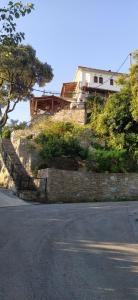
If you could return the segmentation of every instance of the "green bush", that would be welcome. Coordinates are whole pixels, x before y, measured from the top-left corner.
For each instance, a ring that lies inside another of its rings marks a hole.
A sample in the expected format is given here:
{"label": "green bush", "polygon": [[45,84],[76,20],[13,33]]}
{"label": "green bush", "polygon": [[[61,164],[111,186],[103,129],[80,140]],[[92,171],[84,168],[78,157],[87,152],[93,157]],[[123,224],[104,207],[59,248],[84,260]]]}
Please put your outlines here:
{"label": "green bush", "polygon": [[10,139],[11,135],[11,131],[9,127],[4,127],[3,131],[2,132],[2,137],[5,138]]}
{"label": "green bush", "polygon": [[67,132],[72,132],[74,128],[74,124],[68,122],[56,121],[57,122],[52,121],[49,117],[48,119],[40,121],[39,123],[34,124],[32,128],[33,128],[34,131],[42,131],[40,132],[46,135],[53,134],[63,135],[65,132],[69,131]]}
{"label": "green bush", "polygon": [[50,134],[52,135],[45,136],[44,134],[40,134],[36,139],[36,143],[40,146],[40,153],[43,158],[44,159],[48,159],[54,157],[58,157],[65,156],[75,158],[75,157],[79,157],[83,159],[87,157],[87,150],[83,149],[80,145],[79,141],[77,139],[70,136],[66,137],[56,135]]}
{"label": "green bush", "polygon": [[87,161],[87,169],[92,171],[101,172],[107,172],[105,171],[112,172],[125,172],[138,171],[138,166],[136,161],[132,156],[128,156],[128,154],[126,150],[106,150],[99,149],[91,151],[89,154]]}
{"label": "green bush", "polygon": [[[137,140],[135,135],[132,136],[132,134],[127,136],[129,144],[129,140],[133,138],[133,142],[134,148],[131,148],[129,152],[127,147],[123,149],[119,144],[118,148],[114,149],[114,144],[110,150],[108,143],[105,137],[101,138],[90,131],[90,128],[75,125],[70,123],[60,122],[55,122],[49,121],[49,124],[47,121],[42,123],[43,127],[40,134],[35,138],[36,146],[40,152],[41,157],[43,158],[43,162],[46,163],[50,160],[56,158],[70,157],[78,161],[81,159],[86,161],[87,170],[98,172],[133,172],[138,171],[138,156],[137,151],[133,152],[136,148]],[[93,150],[88,150],[90,144],[93,148]]]}
{"label": "green bush", "polygon": [[36,144],[37,144],[40,151],[41,157],[46,160],[50,159],[54,157],[63,157],[63,156],[75,158],[77,157],[83,159],[87,157],[87,153],[88,151],[81,146],[79,140],[79,136],[82,129],[82,127],[73,124],[68,122],[60,122],[46,121],[41,123],[41,133],[35,139]]}

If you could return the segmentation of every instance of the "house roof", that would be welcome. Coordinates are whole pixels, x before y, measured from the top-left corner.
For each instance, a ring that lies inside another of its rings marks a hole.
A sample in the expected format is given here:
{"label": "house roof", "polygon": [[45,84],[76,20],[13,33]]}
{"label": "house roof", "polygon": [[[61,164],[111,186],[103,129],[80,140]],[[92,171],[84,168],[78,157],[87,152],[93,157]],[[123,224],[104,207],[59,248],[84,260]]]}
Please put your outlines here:
{"label": "house roof", "polygon": [[50,95],[46,95],[48,96],[33,97],[32,96],[31,101],[45,102],[53,99],[54,100],[65,102],[70,102],[69,99],[64,98],[60,96]]}
{"label": "house roof", "polygon": [[78,71],[80,69],[87,72],[102,73],[110,75],[127,75],[124,73],[116,72],[109,70],[105,70],[93,68],[88,67],[78,66]]}

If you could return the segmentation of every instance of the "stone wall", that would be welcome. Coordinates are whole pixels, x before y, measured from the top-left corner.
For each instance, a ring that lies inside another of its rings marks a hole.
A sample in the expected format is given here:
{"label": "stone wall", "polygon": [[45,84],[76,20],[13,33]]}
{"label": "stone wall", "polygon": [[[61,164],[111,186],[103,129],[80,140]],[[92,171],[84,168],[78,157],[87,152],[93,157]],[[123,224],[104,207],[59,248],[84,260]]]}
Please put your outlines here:
{"label": "stone wall", "polygon": [[39,177],[47,177],[47,198],[48,202],[79,202],[83,201],[87,202],[92,201],[120,200],[126,199],[127,200],[133,200],[138,199],[138,173],[130,173],[126,174],[122,173],[112,173],[112,174],[84,172],[73,171],[69,171],[53,169],[47,169],[39,171]]}
{"label": "stone wall", "polygon": [[50,118],[50,120],[55,121],[72,122],[77,124],[82,125],[86,124],[86,121],[87,117],[86,112],[84,108],[79,108],[75,107],[71,109],[63,109],[58,112],[54,113],[53,115],[45,113],[36,115],[31,121],[32,124],[34,124],[44,120]]}
{"label": "stone wall", "polygon": [[[38,165],[43,163],[43,162],[37,150],[34,149],[32,141],[28,140],[25,138],[17,138],[16,135],[13,134],[11,142],[12,142],[13,148],[23,166],[27,172],[30,176],[34,176],[35,174],[35,170]],[[0,153],[0,186],[7,188],[11,188],[15,190],[15,185],[4,163],[1,154],[1,150]]]}
{"label": "stone wall", "polygon": [[10,189],[15,190],[15,185],[12,179],[9,174],[7,169],[6,168],[1,155],[0,153],[0,186],[5,188],[9,188]]}
{"label": "stone wall", "polygon": [[43,162],[38,152],[35,148],[33,142],[34,141],[29,140],[26,138],[17,138],[16,135],[16,131],[14,136],[14,134],[13,133],[11,140],[13,146],[15,150],[15,151],[24,167],[29,175],[33,176],[32,172],[36,169],[38,165],[42,164]]}
{"label": "stone wall", "polygon": [[85,109],[80,109],[77,108],[73,109],[65,109],[60,111],[56,113],[50,118],[54,121],[58,121],[71,122],[76,123],[82,125],[84,125],[86,122],[86,114]]}

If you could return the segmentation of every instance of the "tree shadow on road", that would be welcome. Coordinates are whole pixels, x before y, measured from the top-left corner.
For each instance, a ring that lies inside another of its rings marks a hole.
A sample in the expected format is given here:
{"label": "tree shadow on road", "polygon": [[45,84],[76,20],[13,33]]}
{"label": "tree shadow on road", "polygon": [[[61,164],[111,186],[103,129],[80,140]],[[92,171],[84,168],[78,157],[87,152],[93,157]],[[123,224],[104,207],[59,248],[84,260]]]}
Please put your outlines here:
{"label": "tree shadow on road", "polygon": [[[57,251],[62,252],[63,257],[67,253],[70,266],[70,268],[72,265],[73,275],[74,278],[75,274],[79,282],[79,277],[86,282],[86,287],[87,293],[90,288],[92,292],[92,298],[85,298],[88,299],[114,299],[118,300],[127,299],[138,299],[138,245],[129,243],[104,242],[100,242],[87,240],[76,240],[78,241],[62,242],[56,242]],[[87,281],[85,276],[87,272]],[[94,273],[96,279],[94,281]],[[76,283],[76,289],[77,287],[77,281]]]}

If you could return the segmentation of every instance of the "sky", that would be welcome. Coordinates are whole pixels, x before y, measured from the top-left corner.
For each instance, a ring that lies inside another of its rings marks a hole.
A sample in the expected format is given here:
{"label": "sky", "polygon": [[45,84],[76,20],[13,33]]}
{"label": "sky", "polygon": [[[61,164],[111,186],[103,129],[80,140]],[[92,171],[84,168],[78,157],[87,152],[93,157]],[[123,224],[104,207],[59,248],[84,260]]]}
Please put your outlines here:
{"label": "sky", "polygon": [[[46,85],[45,90],[47,91],[60,92],[61,88],[63,82],[72,82],[78,65],[95,68],[116,71],[125,59],[128,54],[138,48],[138,0],[70,0],[32,0],[35,6],[35,10],[29,15],[23,18],[18,20],[18,29],[25,32],[26,37],[24,43],[32,45],[36,52],[37,56],[42,62],[46,62],[52,66],[54,74],[52,82]],[[10,119],[17,119],[21,121],[29,121],[29,103],[19,103],[14,112],[10,114]],[[127,72],[129,67],[129,59],[120,71]],[[1,0],[1,7],[8,2],[5,0]]]}

